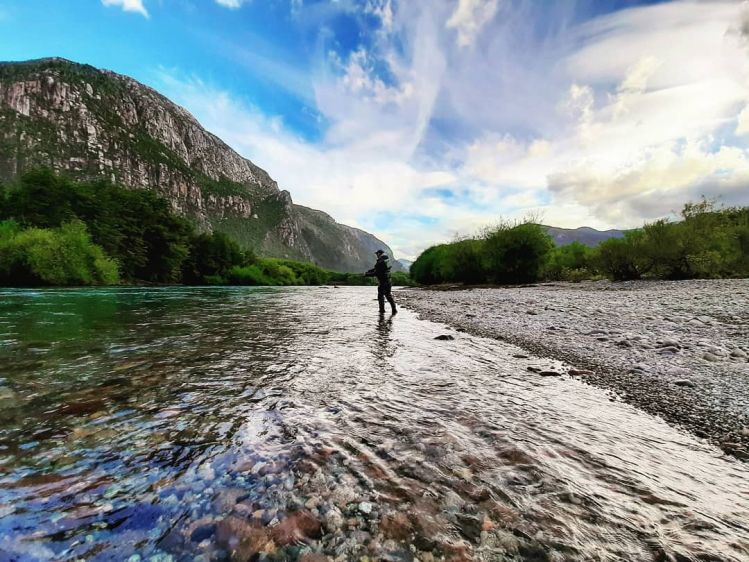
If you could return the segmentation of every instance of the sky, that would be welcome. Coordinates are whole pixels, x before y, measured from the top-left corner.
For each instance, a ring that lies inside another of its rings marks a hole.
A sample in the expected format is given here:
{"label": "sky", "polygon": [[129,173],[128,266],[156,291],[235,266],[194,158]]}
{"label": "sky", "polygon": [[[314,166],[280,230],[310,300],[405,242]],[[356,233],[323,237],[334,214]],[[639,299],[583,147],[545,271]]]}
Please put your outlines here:
{"label": "sky", "polygon": [[740,1],[518,0],[0,0],[0,61],[58,56],[127,74],[155,88],[191,112],[207,128],[266,171],[299,203],[326,211],[338,221],[370,231],[389,243],[398,258],[413,258],[430,245],[474,233],[501,220],[529,217],[560,227],[629,228],[677,213],[685,202],[707,196],[727,205],[749,204],[749,3]]}

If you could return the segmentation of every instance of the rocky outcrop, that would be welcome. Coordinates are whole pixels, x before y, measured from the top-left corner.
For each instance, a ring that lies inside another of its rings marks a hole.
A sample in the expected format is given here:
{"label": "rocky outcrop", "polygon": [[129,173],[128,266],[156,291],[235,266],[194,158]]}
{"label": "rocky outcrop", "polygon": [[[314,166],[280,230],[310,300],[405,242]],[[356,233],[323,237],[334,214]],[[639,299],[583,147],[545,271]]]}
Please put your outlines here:
{"label": "rocky outcrop", "polygon": [[294,205],[289,191],[281,191],[268,173],[237,153],[217,137],[204,129],[192,115],[154,90],[128,77],[61,59],[45,59],[18,63],[0,63],[0,178],[11,179],[31,167],[46,166],[79,179],[103,178],[133,188],[154,189],[167,199],[176,211],[192,218],[204,230],[220,229],[232,235],[242,244],[262,254],[308,260],[329,268],[344,271],[358,271],[370,265],[372,247],[388,247],[370,234],[339,224],[323,213],[311,223],[309,214],[319,212]]}

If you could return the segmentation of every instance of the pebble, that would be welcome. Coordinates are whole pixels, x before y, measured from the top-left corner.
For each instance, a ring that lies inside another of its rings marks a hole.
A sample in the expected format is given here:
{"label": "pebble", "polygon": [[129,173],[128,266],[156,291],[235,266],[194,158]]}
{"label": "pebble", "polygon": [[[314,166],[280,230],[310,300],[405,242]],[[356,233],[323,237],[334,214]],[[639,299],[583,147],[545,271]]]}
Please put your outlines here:
{"label": "pebble", "polygon": [[681,379],[674,381],[674,384],[678,386],[685,387],[695,388],[696,384],[693,382],[689,380],[684,379]]}
{"label": "pebble", "polygon": [[659,348],[660,347],[680,347],[680,343],[673,339],[664,339],[657,342]]}
{"label": "pebble", "polygon": [[373,509],[373,505],[371,503],[367,502],[361,502],[358,507],[359,511],[364,514],[367,515],[371,514]]}

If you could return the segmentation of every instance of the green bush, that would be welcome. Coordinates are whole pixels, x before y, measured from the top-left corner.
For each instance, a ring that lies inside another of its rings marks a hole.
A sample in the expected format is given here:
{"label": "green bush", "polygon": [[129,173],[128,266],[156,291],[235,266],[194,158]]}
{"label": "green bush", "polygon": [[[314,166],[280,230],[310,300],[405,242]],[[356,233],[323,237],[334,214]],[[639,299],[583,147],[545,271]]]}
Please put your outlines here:
{"label": "green bush", "polygon": [[267,286],[276,284],[273,280],[266,276],[262,269],[257,265],[251,265],[242,267],[236,266],[230,269],[227,274],[226,279],[227,283],[233,285]]}
{"label": "green bush", "polygon": [[403,272],[395,272],[391,274],[393,286],[412,286],[413,283],[408,273]]}
{"label": "green bush", "polygon": [[637,279],[643,277],[654,279],[677,279],[743,277],[749,276],[749,207],[716,209],[713,203],[704,199],[698,203],[688,203],[683,208],[681,221],[673,222],[663,219],[645,225],[641,230],[629,232],[623,240],[608,240],[600,244],[596,251],[595,261],[600,271],[613,280]]}
{"label": "green bush", "polygon": [[527,222],[510,226],[503,223],[486,234],[483,246],[483,262],[489,279],[494,282],[506,284],[535,282],[539,280],[548,254],[554,246],[553,240],[542,226]]}
{"label": "green bush", "polygon": [[445,261],[449,252],[448,244],[446,244],[431,247],[421,253],[411,266],[410,271],[411,277],[417,284],[430,285],[445,282],[442,276],[442,270],[439,265]]}
{"label": "green bush", "polygon": [[115,261],[106,256],[102,248],[92,243],[84,224],[78,220],[53,229],[30,228],[22,229],[14,222],[4,222],[0,228],[0,282],[4,285],[86,285],[115,284],[119,282],[118,268]]}
{"label": "green bush", "polygon": [[127,280],[143,280],[155,282],[176,282],[180,280],[183,262],[188,254],[188,245],[194,230],[188,222],[172,212],[167,201],[149,190],[128,190],[102,181],[77,183],[43,169],[24,174],[16,184],[6,188],[4,205],[0,209],[0,219],[15,219],[22,227],[54,228],[71,221],[80,220],[86,224],[92,240],[119,262],[121,276]]}
{"label": "green bush", "polygon": [[265,285],[269,286],[282,285],[319,285],[327,283],[334,274],[312,264],[272,258],[259,258],[255,264],[244,266],[236,266],[229,269],[225,277],[228,284],[245,285]]}
{"label": "green bush", "polygon": [[595,254],[595,262],[599,271],[613,280],[617,281],[639,279],[641,275],[641,269],[639,265],[641,259],[637,252],[642,236],[642,231],[628,231],[623,238],[611,238],[600,243]]}
{"label": "green bush", "polygon": [[366,277],[360,273],[352,273],[330,272],[326,283],[336,285],[359,286],[373,286],[377,284],[377,280],[372,277]]}
{"label": "green bush", "polygon": [[421,284],[454,283],[521,283],[537,281],[540,277],[548,254],[553,247],[553,242],[542,226],[531,223],[523,223],[512,225],[504,223],[489,231],[482,238],[460,240],[452,243],[434,246],[424,251],[411,266],[410,273],[414,282]]}
{"label": "green bush", "polygon": [[577,241],[575,241],[569,244],[561,246],[555,246],[548,255],[543,270],[542,277],[547,280],[556,281],[578,281],[592,277],[593,262],[592,264],[593,253],[592,249]]}

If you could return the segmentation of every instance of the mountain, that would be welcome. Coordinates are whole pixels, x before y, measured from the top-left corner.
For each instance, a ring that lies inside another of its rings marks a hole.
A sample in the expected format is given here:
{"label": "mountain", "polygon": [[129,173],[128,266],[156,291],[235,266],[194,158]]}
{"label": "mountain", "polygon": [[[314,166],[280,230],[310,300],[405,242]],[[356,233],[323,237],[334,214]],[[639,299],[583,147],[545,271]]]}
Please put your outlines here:
{"label": "mountain", "polygon": [[77,179],[104,178],[130,188],[153,189],[165,197],[176,211],[192,219],[201,229],[223,231],[245,247],[256,249],[259,254],[308,261],[332,270],[348,272],[364,271],[372,266],[374,249],[382,248],[392,256],[390,248],[383,242],[367,232],[338,223],[326,213],[294,204],[289,191],[281,190],[268,173],[233,150],[220,139],[203,128],[191,114],[154,90],[126,76],[57,58],[0,63],[0,179],[10,180],[29,168],[46,166]]}
{"label": "mountain", "polygon": [[405,259],[400,259],[396,261],[403,267],[405,271],[409,271],[411,266],[413,263],[413,261]]}
{"label": "mountain", "polygon": [[587,246],[592,247],[605,240],[612,238],[620,238],[624,236],[624,231],[612,229],[611,230],[601,231],[588,227],[581,227],[573,229],[545,226],[549,235],[552,237],[557,245],[565,245],[577,241]]}

